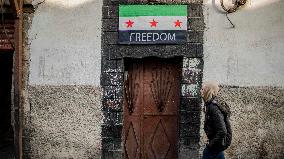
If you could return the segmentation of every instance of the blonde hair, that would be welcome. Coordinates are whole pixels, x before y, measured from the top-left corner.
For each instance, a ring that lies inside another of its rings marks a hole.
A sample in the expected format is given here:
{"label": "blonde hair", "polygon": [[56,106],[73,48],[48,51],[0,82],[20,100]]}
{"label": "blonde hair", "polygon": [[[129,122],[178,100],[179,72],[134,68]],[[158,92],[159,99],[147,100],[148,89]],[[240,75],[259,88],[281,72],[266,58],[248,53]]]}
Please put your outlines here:
{"label": "blonde hair", "polygon": [[205,102],[209,101],[214,97],[216,97],[220,89],[218,83],[219,82],[213,81],[207,81],[209,82],[204,82],[202,86],[203,86],[203,98]]}

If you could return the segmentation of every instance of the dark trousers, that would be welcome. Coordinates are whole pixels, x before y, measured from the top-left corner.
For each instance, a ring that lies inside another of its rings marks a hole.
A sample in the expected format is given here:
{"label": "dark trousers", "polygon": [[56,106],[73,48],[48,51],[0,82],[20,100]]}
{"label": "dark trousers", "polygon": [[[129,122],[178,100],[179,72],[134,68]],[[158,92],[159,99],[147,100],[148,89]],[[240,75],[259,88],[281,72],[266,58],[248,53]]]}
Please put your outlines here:
{"label": "dark trousers", "polygon": [[224,152],[223,151],[219,152],[215,153],[217,152],[212,152],[208,149],[207,145],[203,152],[203,156],[202,159],[225,159]]}

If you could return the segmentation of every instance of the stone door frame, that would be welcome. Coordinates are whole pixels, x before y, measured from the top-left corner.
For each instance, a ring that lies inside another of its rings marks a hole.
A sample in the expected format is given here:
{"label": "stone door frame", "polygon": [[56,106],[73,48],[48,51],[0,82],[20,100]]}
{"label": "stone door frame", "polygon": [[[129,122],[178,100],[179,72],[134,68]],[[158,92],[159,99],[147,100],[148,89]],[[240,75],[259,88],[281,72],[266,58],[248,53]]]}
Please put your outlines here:
{"label": "stone door frame", "polygon": [[[203,40],[204,22],[202,5],[201,1],[192,2],[190,1],[182,3],[188,5],[188,28],[187,43],[180,45],[120,45],[117,43],[118,39],[118,4],[144,4],[140,2],[120,2],[117,0],[104,0],[103,8],[102,31],[102,54],[101,85],[103,89],[103,93],[102,110],[103,114],[102,131],[102,158],[122,158],[123,154],[122,140],[123,106],[123,94],[124,60],[126,58],[138,58],[151,57],[151,56],[163,58],[179,57],[183,58],[181,89],[181,95],[179,109],[179,119],[178,152],[178,158],[198,158],[199,156],[200,127],[201,101],[199,94],[199,90],[202,79],[203,65]],[[168,4],[182,4],[170,1]]]}

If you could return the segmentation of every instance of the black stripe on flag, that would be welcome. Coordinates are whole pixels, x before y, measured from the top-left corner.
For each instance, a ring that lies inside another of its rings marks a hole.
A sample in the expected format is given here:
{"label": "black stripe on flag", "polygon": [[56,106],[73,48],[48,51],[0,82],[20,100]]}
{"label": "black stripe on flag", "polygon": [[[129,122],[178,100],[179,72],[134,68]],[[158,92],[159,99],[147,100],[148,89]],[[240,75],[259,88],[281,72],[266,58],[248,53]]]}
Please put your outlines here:
{"label": "black stripe on flag", "polygon": [[120,30],[119,33],[119,44],[181,44],[186,42],[187,40],[187,34],[186,30],[124,30]]}

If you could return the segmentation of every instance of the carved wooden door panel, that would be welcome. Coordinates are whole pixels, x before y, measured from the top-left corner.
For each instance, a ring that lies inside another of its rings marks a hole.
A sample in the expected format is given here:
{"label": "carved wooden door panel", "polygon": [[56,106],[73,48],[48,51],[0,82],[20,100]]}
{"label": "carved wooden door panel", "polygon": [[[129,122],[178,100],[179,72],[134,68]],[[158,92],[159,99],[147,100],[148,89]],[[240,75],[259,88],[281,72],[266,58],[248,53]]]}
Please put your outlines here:
{"label": "carved wooden door panel", "polygon": [[143,111],[143,63],[137,60],[135,60],[130,64],[126,66],[127,72],[125,72],[124,93],[124,113],[123,130],[124,150],[124,154],[126,159],[140,159],[141,157],[141,134],[141,115]]}
{"label": "carved wooden door panel", "polygon": [[180,84],[180,63],[181,63],[179,59],[169,59],[148,58],[141,60],[133,60],[130,64],[125,67],[128,72],[128,77],[125,82],[124,115],[123,140],[125,159],[177,159],[177,127]]}

